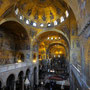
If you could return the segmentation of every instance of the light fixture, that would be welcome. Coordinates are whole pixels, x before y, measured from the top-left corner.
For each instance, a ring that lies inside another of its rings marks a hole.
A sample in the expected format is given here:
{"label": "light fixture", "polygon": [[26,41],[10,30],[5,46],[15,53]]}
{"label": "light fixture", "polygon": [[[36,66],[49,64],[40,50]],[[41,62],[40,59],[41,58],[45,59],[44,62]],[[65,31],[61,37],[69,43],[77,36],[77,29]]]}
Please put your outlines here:
{"label": "light fixture", "polygon": [[57,39],[57,37],[54,38]]}
{"label": "light fixture", "polygon": [[57,56],[60,58],[60,55]]}
{"label": "light fixture", "polygon": [[33,25],[35,27],[38,25],[34,22]]}
{"label": "light fixture", "polygon": [[29,20],[26,20],[26,24],[29,24]]}
{"label": "light fixture", "polygon": [[67,18],[69,15],[69,13],[66,9],[66,11],[65,13]]}
{"label": "light fixture", "polygon": [[18,7],[15,11],[15,14],[18,15],[19,10]]}
{"label": "light fixture", "polygon": [[62,54],[62,51],[58,52],[61,54]]}
{"label": "light fixture", "polygon": [[52,24],[48,23],[48,27],[52,26],[50,25]]}
{"label": "light fixture", "polygon": [[57,21],[54,21],[54,22],[55,27],[58,23]]}
{"label": "light fixture", "polygon": [[50,72],[54,73],[56,71],[54,70],[50,70]]}
{"label": "light fixture", "polygon": [[60,36],[59,39],[61,39]]}
{"label": "light fixture", "polygon": [[18,62],[19,63],[21,63],[23,61],[19,59]]}
{"label": "light fixture", "polygon": [[39,25],[42,27],[45,25],[43,23]]}
{"label": "light fixture", "polygon": [[62,16],[60,19],[61,24],[64,20],[64,17]]}
{"label": "light fixture", "polygon": [[33,63],[36,63],[36,60],[33,60]]}
{"label": "light fixture", "polygon": [[48,41],[50,39],[48,36]]}
{"label": "light fixture", "polygon": [[21,20],[23,20],[23,16],[21,14],[20,19]]}
{"label": "light fixture", "polygon": [[45,83],[41,82],[42,85]]}
{"label": "light fixture", "polygon": [[53,37],[51,37],[51,40],[53,40]]}
{"label": "light fixture", "polygon": [[58,51],[56,51],[55,54],[58,54]]}

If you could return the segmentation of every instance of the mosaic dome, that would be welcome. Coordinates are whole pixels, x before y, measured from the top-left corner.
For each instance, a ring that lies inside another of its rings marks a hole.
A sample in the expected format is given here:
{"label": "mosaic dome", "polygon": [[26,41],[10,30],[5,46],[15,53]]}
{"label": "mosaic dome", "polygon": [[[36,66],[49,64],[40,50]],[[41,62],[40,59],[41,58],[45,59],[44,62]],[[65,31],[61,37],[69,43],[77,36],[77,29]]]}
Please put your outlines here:
{"label": "mosaic dome", "polygon": [[15,12],[19,19],[25,22],[26,22],[26,24],[36,27],[42,27],[40,28],[45,27],[49,27],[56,26],[63,22],[66,18],[67,17],[69,16],[69,13],[67,9],[66,10],[66,6],[61,4],[60,0],[22,0],[18,2],[15,8]]}

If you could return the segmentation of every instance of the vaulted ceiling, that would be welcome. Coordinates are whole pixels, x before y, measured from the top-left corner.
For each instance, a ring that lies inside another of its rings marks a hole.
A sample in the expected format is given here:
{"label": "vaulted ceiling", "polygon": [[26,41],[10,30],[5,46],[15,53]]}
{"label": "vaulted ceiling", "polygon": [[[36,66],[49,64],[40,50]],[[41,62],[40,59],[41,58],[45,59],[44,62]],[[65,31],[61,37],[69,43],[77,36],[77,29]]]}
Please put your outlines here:
{"label": "vaulted ceiling", "polygon": [[68,17],[68,13],[69,14],[67,9],[67,5],[59,0],[33,0],[35,1],[29,0],[25,0],[24,2],[24,0],[20,1],[18,4],[17,2],[16,9],[18,8],[18,10],[22,16],[23,16],[27,19],[28,19],[32,26],[32,23],[34,27],[35,26],[40,27],[38,26],[43,27],[48,27],[60,24],[60,19],[62,16],[62,21],[65,16],[66,18],[65,13],[67,13],[67,17]]}
{"label": "vaulted ceiling", "polygon": [[[52,0],[34,0],[34,2],[31,0],[29,0],[30,4],[29,2],[25,7],[27,10],[26,11],[27,13],[28,8],[29,10],[34,3],[34,7],[33,11],[34,10],[36,9],[36,11],[34,14],[35,17],[35,13],[37,13],[38,10],[37,10],[38,8],[39,10],[39,7],[35,8],[37,6],[35,5],[39,6],[44,7],[48,5],[51,7],[46,9],[50,11],[51,10],[53,11],[52,12],[55,16],[55,14],[58,14],[54,12],[54,14],[53,12],[55,9],[52,10],[53,5],[54,7],[55,5],[55,3],[59,2],[61,2],[56,5],[57,6],[62,12],[61,6],[63,6],[63,5],[68,7],[69,9],[71,8],[75,16],[79,29],[83,28],[87,22],[89,19],[90,21],[90,10],[89,6],[90,4],[90,0],[53,0],[51,6],[50,4],[50,1]],[[18,2],[21,2],[19,6],[22,7],[21,4],[22,6],[24,2],[28,2],[28,0],[0,0],[0,16],[5,15],[6,15],[8,11],[11,7],[16,6],[17,1]],[[40,11],[39,15],[40,13],[41,16],[38,17],[41,19],[40,17],[42,17],[42,15],[42,10],[40,7]],[[46,2],[47,2],[49,3],[47,4],[42,4]],[[63,1],[66,2],[66,6],[65,3],[63,3]],[[58,7],[59,5],[60,3],[60,7]],[[38,5],[36,4],[37,2],[38,4]],[[50,20],[50,19],[51,18],[47,19]],[[63,10],[64,12],[64,7]],[[1,21],[1,16],[0,19]],[[54,5],[53,4],[54,1]],[[69,7],[70,5],[70,8]],[[37,16],[36,17],[37,19]],[[55,20],[55,17],[54,18]]]}

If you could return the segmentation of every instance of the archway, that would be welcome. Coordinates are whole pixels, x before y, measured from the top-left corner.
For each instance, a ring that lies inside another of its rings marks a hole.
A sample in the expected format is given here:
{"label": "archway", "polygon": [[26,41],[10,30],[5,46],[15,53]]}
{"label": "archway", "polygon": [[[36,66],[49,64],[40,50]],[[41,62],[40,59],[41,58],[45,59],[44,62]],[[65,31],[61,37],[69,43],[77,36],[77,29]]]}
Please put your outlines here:
{"label": "archway", "polygon": [[29,81],[30,79],[30,69],[27,69],[26,72],[26,79],[27,77]]}
{"label": "archway", "polygon": [[[68,55],[67,55],[65,56],[69,56],[69,55],[69,53],[66,52],[70,52],[69,51],[70,49],[70,42],[68,40],[68,38],[67,38],[59,32],[55,31],[51,31],[53,30],[49,31],[46,31],[40,34],[36,37],[37,42],[38,40],[39,48],[39,58],[41,59],[48,59],[47,56],[48,58],[47,54],[45,57],[45,53],[46,55],[49,47],[50,48],[53,44],[54,45],[56,46],[57,44],[61,46],[63,45],[65,49],[66,53],[67,54],[68,54]],[[43,57],[44,57],[45,58],[43,58]]]}
{"label": "archway", "polygon": [[26,71],[25,82],[24,80],[25,84],[25,90],[26,90],[30,89],[31,85],[30,78],[30,69],[27,69]]}
{"label": "archway", "polygon": [[12,73],[7,79],[6,85],[6,89],[4,90],[14,90],[15,77]]}
{"label": "archway", "polygon": [[[24,62],[27,57],[26,55],[27,55],[26,53],[30,54],[29,53],[30,47],[29,38],[28,34],[24,27],[22,25],[15,21],[6,21],[8,22],[4,22],[4,23],[0,25],[0,45],[3,45],[4,43],[4,46],[0,46],[4,48],[4,49],[3,51],[1,47],[0,54],[1,52],[0,57],[1,59],[2,57],[2,62],[1,60],[0,64],[8,64],[17,63]],[[28,52],[25,52],[26,51]]]}
{"label": "archway", "polygon": [[18,79],[16,83],[16,90],[23,90],[24,86],[24,72],[22,70],[18,75]]}
{"label": "archway", "polygon": [[[55,78],[53,77],[58,78],[58,77],[62,80],[67,80],[69,78],[69,74],[67,69],[69,68],[68,65],[70,64],[66,63],[71,61],[69,59],[71,59],[66,57],[69,57],[70,53],[69,50],[70,52],[70,46],[69,42],[70,43],[66,37],[60,33],[59,32],[50,30],[51,31],[46,31],[38,35],[41,35],[36,38],[38,40],[39,46],[39,51],[40,49],[39,54],[40,55],[43,57],[44,55],[48,55],[50,57],[48,58],[44,58],[39,60],[40,70],[39,68],[39,72],[40,78],[39,79],[41,84],[43,84],[43,82],[45,83],[44,79],[47,77],[47,78],[51,77],[49,78]],[[52,52],[52,57],[51,55]],[[67,60],[68,59],[68,62]]]}
{"label": "archway", "polygon": [[[62,51],[57,53],[61,54],[65,56],[66,57],[67,57],[69,50],[68,52],[69,48],[70,47],[65,46],[61,43],[54,43],[50,44],[47,50],[48,50],[48,54],[49,53],[51,49],[56,47],[57,49],[58,47],[58,51]],[[60,47],[64,48],[62,49],[64,50],[60,50]]]}

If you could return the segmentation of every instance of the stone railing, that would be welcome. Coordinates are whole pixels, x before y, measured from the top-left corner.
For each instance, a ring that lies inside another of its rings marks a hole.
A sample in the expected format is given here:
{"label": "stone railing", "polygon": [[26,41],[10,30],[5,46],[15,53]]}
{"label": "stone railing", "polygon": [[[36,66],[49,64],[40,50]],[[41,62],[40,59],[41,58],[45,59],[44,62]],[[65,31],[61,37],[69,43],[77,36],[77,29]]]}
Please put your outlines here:
{"label": "stone railing", "polygon": [[26,63],[22,62],[24,63],[18,63],[5,65],[0,65],[0,73],[11,70],[23,67],[30,66],[30,64]]}
{"label": "stone railing", "polygon": [[81,86],[82,86],[81,80],[82,82],[81,77],[81,73],[79,69],[73,65],[71,65],[72,70],[78,81]]}
{"label": "stone railing", "polygon": [[76,78],[81,86],[81,88],[83,84],[85,89],[86,87],[86,90],[90,90],[90,88],[87,84],[85,80],[85,75],[83,78],[82,74],[78,68],[73,65],[71,65],[72,70]]}

